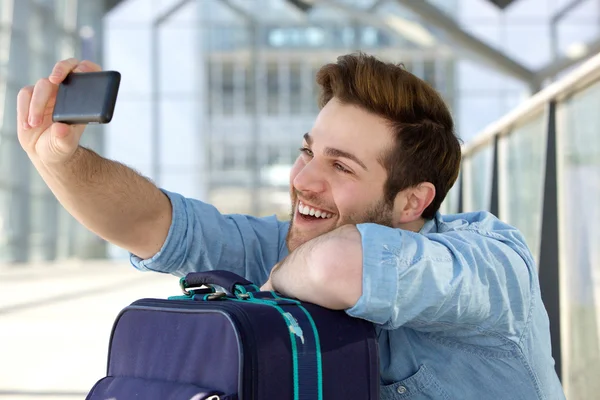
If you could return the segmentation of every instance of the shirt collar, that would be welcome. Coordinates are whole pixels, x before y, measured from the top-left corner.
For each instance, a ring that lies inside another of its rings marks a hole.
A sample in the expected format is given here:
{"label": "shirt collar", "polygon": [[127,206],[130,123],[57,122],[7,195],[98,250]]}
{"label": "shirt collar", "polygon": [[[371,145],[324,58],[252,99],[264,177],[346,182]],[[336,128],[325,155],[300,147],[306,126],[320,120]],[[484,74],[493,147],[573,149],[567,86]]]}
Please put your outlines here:
{"label": "shirt collar", "polygon": [[438,229],[439,223],[441,219],[441,215],[439,211],[437,212],[436,212],[433,218],[427,220],[419,232],[419,233],[423,234],[434,233],[438,233]]}

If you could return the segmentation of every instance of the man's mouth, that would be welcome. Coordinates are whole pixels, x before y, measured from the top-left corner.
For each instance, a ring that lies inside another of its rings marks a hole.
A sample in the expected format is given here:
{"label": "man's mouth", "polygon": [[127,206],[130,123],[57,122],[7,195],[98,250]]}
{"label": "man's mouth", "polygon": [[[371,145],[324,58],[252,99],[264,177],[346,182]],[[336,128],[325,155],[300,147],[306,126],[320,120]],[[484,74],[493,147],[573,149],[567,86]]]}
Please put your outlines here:
{"label": "man's mouth", "polygon": [[330,212],[316,208],[312,206],[306,205],[299,200],[297,208],[298,213],[303,219],[314,220],[327,219],[331,218],[334,214]]}

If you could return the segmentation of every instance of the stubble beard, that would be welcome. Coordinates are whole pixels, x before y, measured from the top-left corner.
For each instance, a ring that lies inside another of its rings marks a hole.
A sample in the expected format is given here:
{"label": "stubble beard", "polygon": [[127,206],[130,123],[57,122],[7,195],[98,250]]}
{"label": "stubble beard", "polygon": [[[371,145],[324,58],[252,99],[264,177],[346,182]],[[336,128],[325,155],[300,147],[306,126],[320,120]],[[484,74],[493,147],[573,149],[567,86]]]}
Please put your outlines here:
{"label": "stubble beard", "polygon": [[338,220],[338,222],[327,231],[313,234],[310,232],[300,232],[295,230],[293,221],[296,212],[297,196],[293,193],[291,196],[292,203],[290,215],[290,223],[288,232],[286,236],[286,244],[290,253],[305,243],[314,238],[332,231],[339,227],[349,224],[357,225],[363,223],[372,223],[389,227],[393,227],[393,208],[392,204],[382,199],[368,208],[365,212],[359,213],[360,212],[353,213]]}

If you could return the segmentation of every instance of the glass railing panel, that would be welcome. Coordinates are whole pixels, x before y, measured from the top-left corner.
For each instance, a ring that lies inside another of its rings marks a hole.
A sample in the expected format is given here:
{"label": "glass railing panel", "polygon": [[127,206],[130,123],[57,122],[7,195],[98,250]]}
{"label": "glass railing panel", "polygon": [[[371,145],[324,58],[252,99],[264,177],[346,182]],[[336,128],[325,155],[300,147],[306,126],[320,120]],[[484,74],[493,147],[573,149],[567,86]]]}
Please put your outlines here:
{"label": "glass railing panel", "polygon": [[459,176],[457,180],[453,186],[447,194],[440,208],[440,212],[443,214],[452,214],[458,212],[459,202],[459,195],[461,183],[460,184],[461,177]]}
{"label": "glass railing panel", "polygon": [[499,193],[500,219],[518,228],[523,234],[527,243],[533,254],[537,264],[539,257],[545,164],[545,159],[547,132],[546,112],[540,111],[531,119],[517,127],[507,135],[501,138],[499,144]]}
{"label": "glass railing panel", "polygon": [[464,212],[476,211],[489,210],[490,206],[492,177],[493,157],[493,142],[491,142],[470,155],[463,160],[464,192]]}
{"label": "glass railing panel", "polygon": [[560,247],[561,255],[561,326],[564,372],[563,379],[568,399],[579,400],[597,398],[600,391],[600,315],[600,110],[600,82],[591,86],[558,105],[557,132],[559,136],[558,149],[558,168],[560,228],[561,236]]}

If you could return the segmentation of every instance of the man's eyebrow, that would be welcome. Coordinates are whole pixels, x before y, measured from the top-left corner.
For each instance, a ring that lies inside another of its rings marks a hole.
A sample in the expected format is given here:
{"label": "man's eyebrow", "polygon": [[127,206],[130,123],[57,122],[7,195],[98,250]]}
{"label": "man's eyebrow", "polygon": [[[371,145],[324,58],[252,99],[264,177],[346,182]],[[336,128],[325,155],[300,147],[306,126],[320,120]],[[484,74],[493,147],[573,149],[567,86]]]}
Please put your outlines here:
{"label": "man's eyebrow", "polygon": [[357,157],[353,154],[339,149],[327,147],[324,152],[326,156],[333,157],[346,158],[351,160],[358,164],[359,165],[366,171],[368,171],[368,169],[364,163]]}
{"label": "man's eyebrow", "polygon": [[308,143],[306,144],[311,145],[313,141],[312,138],[308,132],[306,133],[305,133],[303,137],[304,137],[304,140]]}
{"label": "man's eyebrow", "polygon": [[[324,153],[327,156],[332,157],[345,158],[349,159],[353,161],[359,165],[366,171],[368,171],[368,169],[364,163],[357,157],[353,154],[339,149],[327,147]],[[310,147],[313,142],[313,140],[309,133],[304,133],[304,139]]]}

